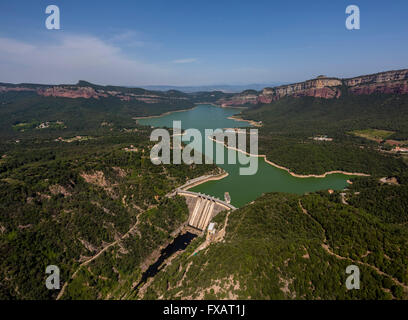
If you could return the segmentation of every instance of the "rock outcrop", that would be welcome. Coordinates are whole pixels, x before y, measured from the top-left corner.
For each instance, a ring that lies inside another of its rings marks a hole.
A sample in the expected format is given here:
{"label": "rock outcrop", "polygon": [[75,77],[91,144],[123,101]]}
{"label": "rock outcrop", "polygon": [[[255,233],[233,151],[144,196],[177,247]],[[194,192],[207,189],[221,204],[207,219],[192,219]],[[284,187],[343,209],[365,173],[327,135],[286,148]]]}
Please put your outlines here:
{"label": "rock outcrop", "polygon": [[[99,86],[95,87],[78,85],[58,85],[54,86],[40,85],[24,85],[0,84],[0,92],[9,92],[13,91],[17,92],[26,91],[36,92],[38,95],[48,97],[59,97],[76,99],[78,98],[91,99],[98,99],[102,98],[115,97],[123,101],[128,101],[135,100],[146,103],[159,103],[170,99],[175,100],[187,100],[187,98],[183,96],[169,96],[164,93],[160,94],[155,94],[155,92],[145,91],[142,93],[136,93],[129,91],[132,89],[124,88],[123,92],[118,86],[116,90],[109,90]],[[135,89],[140,90],[144,89]]]}
{"label": "rock outcrop", "polygon": [[48,88],[42,89],[38,89],[37,92],[39,95],[46,96],[58,97],[75,98],[86,98],[84,99],[94,98],[99,99],[99,97],[108,97],[108,95],[103,92],[99,92],[94,89],[90,87],[67,87],[56,86]]}
{"label": "rock outcrop", "polygon": [[377,93],[404,94],[408,94],[408,69],[391,71],[345,79],[333,78],[324,76],[298,83],[269,88],[264,88],[261,92],[249,94],[245,92],[235,95],[227,99],[222,99],[218,102],[223,106],[233,106],[263,103],[269,103],[280,99],[286,96],[300,97],[307,96],[322,98],[326,99],[339,98],[341,95],[341,87],[344,86],[353,94],[359,95]]}
{"label": "rock outcrop", "polygon": [[[344,79],[322,76],[302,82],[270,88],[265,88],[261,91],[250,90],[246,90],[238,94],[225,96],[216,102],[223,106],[233,106],[252,105],[262,103],[269,103],[280,99],[287,96],[300,97],[308,96],[326,99],[340,98],[342,91],[345,87],[350,93],[358,95],[377,93],[400,94],[408,94],[408,69],[402,70],[390,71]],[[163,92],[132,88],[94,85],[85,81],[80,81],[75,85],[62,85],[6,84],[0,83],[0,93],[4,92],[15,91],[15,92],[28,91],[34,92],[41,96],[52,97],[95,99],[114,97],[124,101],[139,101],[145,103],[159,103],[169,101],[173,103],[189,100],[188,96],[182,92],[172,91]]]}
{"label": "rock outcrop", "polygon": [[408,69],[403,70],[391,71],[379,73],[371,75],[357,77],[343,80],[345,85],[348,86],[350,91],[355,94],[371,94],[376,92],[380,93],[403,94],[408,94]]}

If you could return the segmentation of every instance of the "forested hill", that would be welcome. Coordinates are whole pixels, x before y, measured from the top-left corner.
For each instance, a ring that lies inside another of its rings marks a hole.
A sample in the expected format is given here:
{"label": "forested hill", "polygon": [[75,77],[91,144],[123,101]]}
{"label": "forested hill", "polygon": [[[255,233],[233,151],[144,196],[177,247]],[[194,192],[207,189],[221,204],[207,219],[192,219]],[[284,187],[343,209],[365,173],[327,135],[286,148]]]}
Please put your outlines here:
{"label": "forested hill", "polygon": [[[0,84],[0,201],[0,299],[56,299],[58,292],[48,290],[44,285],[46,265],[56,265],[61,269],[61,284],[70,282],[76,271],[81,280],[81,264],[96,256],[102,259],[113,252],[115,265],[109,267],[109,284],[104,283],[105,294],[119,298],[113,291],[114,284],[128,288],[141,274],[141,266],[149,255],[171,239],[170,235],[188,219],[188,209],[184,199],[177,197],[169,199],[165,195],[190,179],[213,172],[217,168],[212,165],[153,165],[149,157],[152,144],[149,138],[151,129],[137,124],[134,117],[156,115],[171,111],[192,108],[195,102],[215,100],[221,93],[199,93],[188,95],[178,91],[156,92],[141,89],[110,86],[99,86],[83,81],[75,85]],[[98,290],[76,290],[75,283],[67,288],[66,296],[78,298],[100,298]],[[101,279],[97,274],[93,282]]]}
{"label": "forested hill", "polygon": [[327,99],[311,97],[286,97],[268,104],[260,104],[244,111],[241,116],[246,119],[262,121],[259,144],[260,153],[266,154],[268,159],[278,164],[289,168],[296,173],[307,174],[319,174],[334,170],[342,170],[350,172],[359,172],[377,175],[396,175],[408,168],[404,160],[404,155],[394,151],[396,146],[402,147],[408,144],[408,95],[379,94],[359,95],[348,94],[345,88],[342,95],[337,99]]}
{"label": "forested hill", "polygon": [[152,252],[170,239],[170,233],[184,223],[188,216],[187,206],[183,198],[167,199],[165,195],[188,180],[212,172],[216,166],[208,165],[153,165],[149,157],[151,146],[148,129],[139,127],[136,131],[128,132],[114,131],[85,139],[55,140],[35,138],[17,143],[1,144],[0,175],[0,299],[55,299],[58,292],[47,289],[44,284],[46,265],[57,265],[61,271],[61,284],[69,281],[79,266],[107,248],[118,250],[115,258],[118,265],[110,274],[117,284],[129,280],[131,284],[140,274],[140,265]]}
{"label": "forested hill", "polygon": [[135,123],[134,117],[157,115],[167,112],[193,108],[195,103],[204,102],[213,102],[229,95],[218,91],[212,92],[203,92],[188,94],[174,90],[164,92],[158,91],[151,91],[139,88],[132,88],[113,86],[101,86],[84,81],[80,81],[74,85],[50,85],[28,84],[16,84],[0,83],[0,135],[4,138],[18,137],[25,138],[28,130],[30,135],[38,135],[40,128],[43,133],[55,128],[63,135],[87,133],[91,130],[98,130],[105,126],[116,128],[132,127]]}
{"label": "forested hill", "polygon": [[[342,204],[338,193],[331,195],[324,193],[300,196],[278,193],[266,194],[253,203],[228,214],[219,214],[214,220],[218,231],[226,227],[226,233],[201,251],[195,251],[205,239],[195,239],[186,252],[176,258],[157,275],[143,296],[144,299],[327,299],[406,299],[408,295],[408,248],[407,211],[401,209],[407,206],[407,185],[401,186],[378,186],[378,193],[386,192],[388,198],[401,199],[396,207],[392,207],[387,216],[383,216],[392,200],[388,202],[368,191],[363,196],[355,195],[359,200],[352,205]],[[345,283],[347,278],[346,269],[351,264],[359,266],[361,281],[360,290],[347,290]],[[350,197],[356,190],[366,190],[361,185],[350,192]]]}

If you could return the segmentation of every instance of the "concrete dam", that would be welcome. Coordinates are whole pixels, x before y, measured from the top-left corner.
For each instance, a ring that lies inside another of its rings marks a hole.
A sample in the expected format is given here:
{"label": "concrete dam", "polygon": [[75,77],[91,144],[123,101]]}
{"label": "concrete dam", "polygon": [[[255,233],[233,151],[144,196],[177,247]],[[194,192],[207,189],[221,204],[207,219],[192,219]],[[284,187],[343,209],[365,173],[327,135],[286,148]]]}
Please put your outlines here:
{"label": "concrete dam", "polygon": [[208,195],[182,190],[178,190],[177,194],[185,197],[190,213],[187,224],[198,231],[204,231],[213,217],[220,212],[226,210],[235,210],[236,208],[230,204],[217,198]]}

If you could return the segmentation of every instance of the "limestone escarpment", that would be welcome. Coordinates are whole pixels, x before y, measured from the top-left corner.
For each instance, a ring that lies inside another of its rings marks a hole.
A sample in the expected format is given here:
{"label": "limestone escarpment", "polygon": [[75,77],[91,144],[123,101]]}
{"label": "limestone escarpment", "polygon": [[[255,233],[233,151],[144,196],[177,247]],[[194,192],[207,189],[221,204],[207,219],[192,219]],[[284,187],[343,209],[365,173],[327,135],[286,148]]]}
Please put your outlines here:
{"label": "limestone escarpment", "polygon": [[0,84],[0,93],[5,92],[16,92],[29,91],[34,92],[41,96],[50,97],[59,97],[76,99],[78,98],[91,99],[98,99],[102,98],[115,97],[123,101],[129,101],[134,100],[146,103],[159,103],[170,99],[175,100],[187,100],[187,98],[183,96],[168,96],[164,94],[156,94],[150,91],[136,92],[138,93],[130,92],[125,87],[123,91],[121,88],[113,89],[101,87],[94,87],[87,85],[86,86],[80,85],[28,85],[20,84],[22,85]]}
{"label": "limestone escarpment", "polygon": [[390,71],[374,74],[356,77],[343,80],[346,85],[352,87],[352,86],[361,85],[385,83],[393,82],[398,81],[408,80],[408,69],[404,69],[402,70]]}
{"label": "limestone escarpment", "polygon": [[[221,99],[214,98],[212,102],[217,101],[217,103],[223,106],[233,106],[252,105],[260,103],[269,103],[280,99],[287,96],[298,97],[302,97],[307,96],[328,99],[339,98],[345,88],[352,94],[360,95],[376,93],[399,94],[408,94],[408,69],[390,71],[344,79],[322,76],[302,82],[274,87],[265,87],[262,91],[246,90],[238,94],[231,95],[223,94]],[[111,86],[98,86],[84,81],[80,81],[75,85],[62,85],[10,84],[0,83],[0,93],[14,91],[14,92],[29,91],[34,92],[40,96],[51,97],[98,99],[114,97],[124,101],[137,101],[145,103],[157,104],[163,102],[180,103],[184,103],[192,97],[187,94],[175,91],[160,92],[141,89]]]}
{"label": "limestone escarpment", "polygon": [[371,94],[376,92],[380,93],[401,94],[408,94],[408,68],[403,70],[391,71],[370,75],[352,78],[343,80],[346,86],[348,86],[350,91],[355,94]]}
{"label": "limestone escarpment", "polygon": [[342,80],[335,78],[329,78],[324,76],[320,76],[314,79],[303,82],[270,88],[265,88],[260,92],[256,93],[252,92],[253,93],[244,92],[227,99],[220,100],[221,105],[225,106],[264,103],[269,103],[273,101],[278,100],[286,96],[293,96],[297,97],[308,96],[319,97],[328,99],[331,98],[339,97],[341,93],[340,89],[336,87],[342,86]]}
{"label": "limestone escarpment", "polygon": [[48,88],[37,90],[37,94],[45,96],[61,97],[74,98],[83,98],[88,99],[92,98],[97,99],[101,98],[114,97],[118,98],[123,101],[127,101],[134,100],[142,101],[146,103],[157,103],[161,101],[162,97],[152,94],[143,94],[125,93],[120,91],[95,89],[91,87],[79,87],[75,86],[67,87],[56,86]]}
{"label": "limestone escarpment", "polygon": [[250,104],[267,103],[280,99],[286,96],[300,97],[307,96],[322,98],[326,99],[339,98],[341,95],[341,86],[345,86],[353,94],[361,95],[362,94],[382,93],[397,94],[408,94],[408,69],[403,70],[391,71],[345,79],[333,78],[324,76],[298,83],[269,88],[264,88],[261,92],[248,94],[247,92],[235,95],[227,99],[222,99],[218,102],[224,106],[229,106]]}

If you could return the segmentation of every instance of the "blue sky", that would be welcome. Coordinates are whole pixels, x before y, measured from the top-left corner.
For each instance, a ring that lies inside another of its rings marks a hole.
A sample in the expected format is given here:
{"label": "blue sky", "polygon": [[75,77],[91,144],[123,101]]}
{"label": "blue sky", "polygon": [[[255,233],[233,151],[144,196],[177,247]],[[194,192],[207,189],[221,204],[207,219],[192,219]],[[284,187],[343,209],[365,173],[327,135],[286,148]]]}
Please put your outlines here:
{"label": "blue sky", "polygon": [[[374,0],[360,1],[327,0],[305,1],[274,0],[264,1],[229,1],[225,0],[209,1],[180,1],[176,0],[158,1],[89,1],[69,0],[37,1],[1,0],[0,5],[0,82],[75,83],[79,78],[101,84],[130,85],[147,85],[156,84],[185,85],[271,83],[303,81],[321,74],[340,77],[346,77],[408,67],[408,0],[381,1]],[[345,8],[352,3],[358,5],[361,12],[361,29],[352,31],[345,29]],[[45,25],[45,8],[51,4],[59,5],[61,17],[61,30],[46,30]]]}

